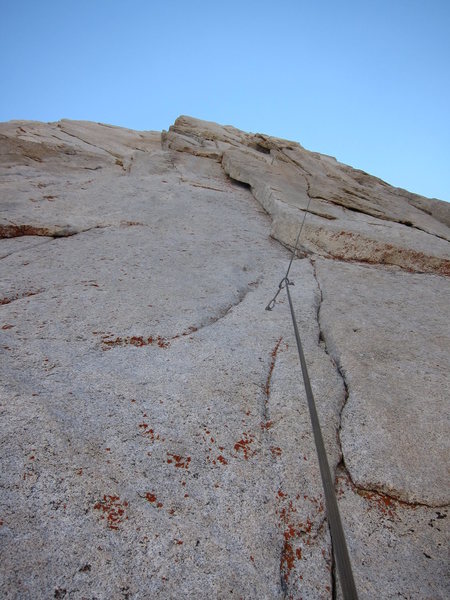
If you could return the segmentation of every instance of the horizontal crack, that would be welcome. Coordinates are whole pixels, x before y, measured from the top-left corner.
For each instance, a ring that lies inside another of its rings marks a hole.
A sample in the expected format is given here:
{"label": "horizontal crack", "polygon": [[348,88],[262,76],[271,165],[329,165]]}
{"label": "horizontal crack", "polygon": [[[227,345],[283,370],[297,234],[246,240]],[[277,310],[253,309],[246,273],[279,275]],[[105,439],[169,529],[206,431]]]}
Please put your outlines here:
{"label": "horizontal crack", "polygon": [[37,295],[45,291],[44,289],[37,289],[37,290],[25,292],[18,293],[12,296],[6,297],[0,299],[0,305],[6,305],[11,303],[12,302],[33,296]]}
{"label": "horizontal crack", "polygon": [[197,328],[192,326],[180,334],[177,334],[168,338],[164,338],[160,335],[156,335],[147,337],[140,336],[118,337],[111,339],[111,335],[103,335],[101,341],[104,350],[119,346],[122,347],[126,346],[143,347],[152,345],[156,345],[161,348],[168,348],[173,340],[187,336],[197,331]]}
{"label": "horizontal crack", "polygon": [[180,183],[186,183],[194,187],[198,187],[200,188],[207,189],[224,193],[228,190],[221,189],[214,187],[202,184],[197,182],[193,182],[189,180],[187,180],[182,177],[181,176]]}
{"label": "horizontal crack", "polygon": [[[389,217],[374,209],[369,211],[350,206],[338,201],[318,195],[313,195],[312,198],[326,202],[345,209],[354,212],[377,218],[388,223],[397,223],[420,231],[446,241],[450,241],[446,236],[431,232],[419,226],[408,220],[405,220]],[[344,191],[362,199],[366,199],[366,198],[355,193],[353,193],[348,190],[344,190]]]}
{"label": "horizontal crack", "polygon": [[71,237],[78,234],[87,232],[94,229],[103,229],[111,226],[108,225],[96,225],[82,229],[75,228],[70,226],[60,226],[56,225],[52,226],[42,226],[22,224],[23,225],[13,224],[8,225],[0,225],[0,239],[30,236],[57,238]]}

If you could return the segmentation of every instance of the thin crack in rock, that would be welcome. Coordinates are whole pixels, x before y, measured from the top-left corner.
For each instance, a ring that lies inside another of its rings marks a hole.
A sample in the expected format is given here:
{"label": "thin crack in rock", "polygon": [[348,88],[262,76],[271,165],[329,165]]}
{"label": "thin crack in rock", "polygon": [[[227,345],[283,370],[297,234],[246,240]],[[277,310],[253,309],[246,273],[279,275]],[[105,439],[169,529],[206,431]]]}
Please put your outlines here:
{"label": "thin crack in rock", "polygon": [[118,336],[114,337],[114,334],[103,335],[101,339],[103,350],[107,350],[116,347],[123,347],[132,346],[137,348],[155,345],[163,349],[168,348],[173,341],[186,337],[201,330],[214,325],[219,321],[225,318],[230,312],[244,301],[248,294],[259,286],[262,277],[259,277],[256,281],[248,283],[245,289],[241,290],[236,301],[230,304],[216,315],[201,323],[197,326],[190,326],[180,334],[180,333],[165,337],[155,334],[148,335]]}
{"label": "thin crack in rock", "polygon": [[269,400],[270,396],[271,384],[272,375],[274,370],[278,351],[283,339],[281,335],[275,345],[271,353],[271,360],[266,381],[264,388],[264,392],[265,396],[264,399],[263,418],[264,422],[262,426],[264,430],[268,430],[269,408]]}
{"label": "thin crack in rock", "polygon": [[[49,237],[49,239],[41,240],[42,241],[37,241],[34,243],[23,248],[19,248],[15,250],[12,250],[7,253],[0,256],[0,260],[2,260],[8,258],[8,257],[18,253],[23,253],[42,245],[48,243],[52,242],[55,238]],[[9,239],[7,238],[1,238],[4,239]],[[46,236],[41,236],[44,237],[48,237]]]}
{"label": "thin crack in rock", "polygon": [[119,159],[123,158],[121,154],[116,154],[102,147],[87,141],[78,135],[67,132],[59,122],[57,125],[58,129],[64,133],[66,135],[74,138],[86,144],[101,150],[110,155],[114,157]]}
{"label": "thin crack in rock", "polygon": [[328,356],[341,380],[345,391],[344,401],[340,410],[338,419],[337,440],[339,448],[340,460],[336,467],[336,472],[340,467],[344,471],[349,481],[356,492],[361,495],[368,494],[374,494],[381,498],[387,498],[401,505],[412,507],[443,508],[448,506],[447,504],[439,505],[432,505],[422,502],[410,502],[400,499],[392,493],[382,491],[375,487],[364,487],[358,484],[354,481],[346,464],[341,440],[342,420],[342,415],[350,396],[349,387],[344,370],[337,360],[329,351],[326,338],[321,326],[320,313],[323,300],[323,293],[320,284],[314,260],[310,260],[319,291],[319,303],[316,317],[319,329],[319,339],[322,343],[324,351]]}
{"label": "thin crack in rock", "polygon": [[53,239],[70,237],[96,229],[103,229],[112,226],[110,225],[96,225],[83,229],[76,229],[69,226],[57,228],[59,227],[57,225],[48,227],[22,224],[24,225],[10,224],[12,225],[0,225],[0,239],[9,239],[19,237],[33,236],[54,238]]}
{"label": "thin crack in rock", "polygon": [[38,290],[19,293],[18,293],[13,296],[0,299],[0,306],[2,305],[6,305],[19,300],[33,296],[37,295],[45,291],[44,289],[38,289]]}

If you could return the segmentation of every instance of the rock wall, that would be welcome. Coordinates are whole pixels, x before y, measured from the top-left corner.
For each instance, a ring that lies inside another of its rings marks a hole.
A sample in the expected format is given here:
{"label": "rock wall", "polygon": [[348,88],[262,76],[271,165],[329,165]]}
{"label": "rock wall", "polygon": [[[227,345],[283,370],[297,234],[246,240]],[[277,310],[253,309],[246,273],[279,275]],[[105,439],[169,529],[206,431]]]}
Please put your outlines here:
{"label": "rock wall", "polygon": [[301,220],[307,214],[297,258],[292,266],[292,293],[340,506],[360,598],[448,598],[450,588],[447,569],[449,429],[448,416],[448,298],[450,205],[406,192],[291,142],[181,116],[167,132],[138,132],[99,124],[64,120],[50,124],[23,121],[0,124],[1,213],[0,217],[1,489],[0,498],[1,590],[4,598],[339,598],[318,466],[287,303],[282,294],[272,313],[264,310],[285,271]]}

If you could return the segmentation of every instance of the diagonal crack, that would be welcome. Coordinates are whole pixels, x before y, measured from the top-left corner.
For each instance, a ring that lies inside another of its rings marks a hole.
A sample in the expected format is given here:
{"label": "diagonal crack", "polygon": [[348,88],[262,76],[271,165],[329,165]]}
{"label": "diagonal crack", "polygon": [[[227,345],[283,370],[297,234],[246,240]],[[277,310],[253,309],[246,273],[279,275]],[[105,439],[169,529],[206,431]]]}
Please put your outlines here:
{"label": "diagonal crack", "polygon": [[257,288],[262,278],[261,276],[255,281],[249,282],[239,293],[237,299],[215,315],[200,323],[196,326],[194,325],[189,327],[181,333],[178,333],[171,336],[165,337],[155,334],[148,335],[118,336],[112,333],[98,332],[94,332],[95,335],[101,335],[101,344],[103,350],[108,350],[114,347],[127,347],[132,346],[138,348],[155,345],[163,349],[168,348],[173,341],[188,336],[205,328],[213,326],[219,321],[223,319],[235,308],[242,303],[250,292]]}
{"label": "diagonal crack", "polygon": [[78,135],[71,133],[70,133],[65,129],[63,127],[59,122],[57,125],[58,129],[62,131],[65,135],[72,137],[86,144],[96,148],[114,157],[119,159],[123,157],[119,154],[114,153],[102,147],[92,143],[84,139]]}

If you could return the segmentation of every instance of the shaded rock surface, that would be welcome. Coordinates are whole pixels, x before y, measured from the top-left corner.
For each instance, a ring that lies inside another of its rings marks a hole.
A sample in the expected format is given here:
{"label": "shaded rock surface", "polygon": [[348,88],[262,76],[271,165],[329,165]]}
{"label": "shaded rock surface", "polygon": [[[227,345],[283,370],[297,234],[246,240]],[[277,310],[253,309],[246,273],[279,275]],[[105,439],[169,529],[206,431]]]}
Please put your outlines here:
{"label": "shaded rock surface", "polygon": [[284,272],[304,213],[308,209],[298,260],[294,261],[292,293],[331,466],[336,469],[338,497],[360,598],[448,598],[449,590],[445,543],[448,538],[448,333],[449,205],[406,192],[291,142],[181,116],[167,132],[139,132],[99,124],[64,120],[58,123],[11,122],[0,125],[1,212],[0,216],[1,490],[0,498],[1,590],[4,598],[339,598],[316,456],[286,299],[271,312],[263,311]]}
{"label": "shaded rock surface", "polygon": [[308,251],[345,260],[398,265],[412,270],[450,274],[449,228],[450,222],[450,209],[447,203],[434,199],[427,199],[391,186],[372,176],[337,162],[334,158],[305,150],[298,143],[258,134],[246,134],[231,127],[226,127],[181,116],[162,138],[166,147],[220,160],[226,173],[251,187],[253,193],[272,218],[272,235],[281,242],[292,247],[295,243],[299,216],[308,206],[309,216],[302,239],[302,246]]}

